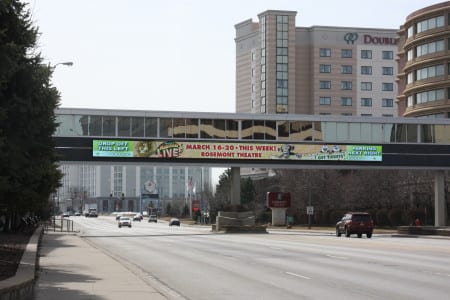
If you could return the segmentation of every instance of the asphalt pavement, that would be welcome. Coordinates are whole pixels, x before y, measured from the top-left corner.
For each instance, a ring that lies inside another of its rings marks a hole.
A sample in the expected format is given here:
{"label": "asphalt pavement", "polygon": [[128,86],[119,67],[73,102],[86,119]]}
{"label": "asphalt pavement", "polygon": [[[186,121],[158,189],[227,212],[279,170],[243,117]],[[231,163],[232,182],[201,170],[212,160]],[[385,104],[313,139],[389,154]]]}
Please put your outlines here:
{"label": "asphalt pavement", "polygon": [[73,233],[45,232],[40,251],[38,278],[34,288],[34,300],[62,299],[66,300],[79,299],[93,299],[97,300],[104,299],[131,299],[135,300],[142,299],[149,299],[156,300],[168,298],[153,287],[150,278],[146,280],[146,274],[134,267],[121,262],[109,254],[97,248],[92,244]]}

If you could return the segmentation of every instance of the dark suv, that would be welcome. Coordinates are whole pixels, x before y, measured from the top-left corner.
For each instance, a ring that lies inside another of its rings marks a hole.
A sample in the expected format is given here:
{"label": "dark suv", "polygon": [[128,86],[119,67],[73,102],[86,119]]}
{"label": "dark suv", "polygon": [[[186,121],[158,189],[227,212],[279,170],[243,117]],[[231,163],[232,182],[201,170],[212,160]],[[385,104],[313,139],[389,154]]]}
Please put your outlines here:
{"label": "dark suv", "polygon": [[343,217],[336,225],[336,236],[340,237],[343,232],[347,238],[352,234],[357,234],[358,238],[362,238],[362,234],[366,234],[367,238],[371,238],[373,231],[374,226],[373,221],[371,215],[365,212],[347,212]]}

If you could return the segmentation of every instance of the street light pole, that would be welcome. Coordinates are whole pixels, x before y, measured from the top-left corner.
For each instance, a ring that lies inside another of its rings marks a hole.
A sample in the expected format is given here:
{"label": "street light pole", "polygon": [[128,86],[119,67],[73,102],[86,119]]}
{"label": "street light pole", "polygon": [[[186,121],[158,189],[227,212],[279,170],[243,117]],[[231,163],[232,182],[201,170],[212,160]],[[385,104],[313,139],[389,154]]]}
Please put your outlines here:
{"label": "street light pole", "polygon": [[73,66],[73,62],[69,61],[67,62],[63,62],[57,63],[54,65],[52,66],[49,62],[48,67],[53,71],[55,70],[57,66],[61,65],[68,66]]}

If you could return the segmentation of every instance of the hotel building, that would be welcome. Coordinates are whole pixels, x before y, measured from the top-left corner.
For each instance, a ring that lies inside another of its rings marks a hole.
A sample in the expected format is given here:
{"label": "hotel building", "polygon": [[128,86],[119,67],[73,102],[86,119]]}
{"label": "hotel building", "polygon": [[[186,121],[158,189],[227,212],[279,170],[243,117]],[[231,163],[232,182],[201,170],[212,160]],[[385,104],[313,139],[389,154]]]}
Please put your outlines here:
{"label": "hotel building", "polygon": [[399,50],[398,54],[399,70],[398,78],[399,96],[397,97],[400,115],[407,117],[423,117],[450,118],[450,17],[450,1],[445,2],[423,8],[408,15],[405,22],[399,29]]}
{"label": "hotel building", "polygon": [[395,82],[397,73],[397,29],[389,29],[315,26],[309,27],[296,27],[296,11],[268,10],[258,15],[258,22],[254,22],[250,19],[235,25],[236,33],[236,112],[243,113],[275,114],[280,113],[298,114],[391,117],[399,115],[396,102],[397,90]]}

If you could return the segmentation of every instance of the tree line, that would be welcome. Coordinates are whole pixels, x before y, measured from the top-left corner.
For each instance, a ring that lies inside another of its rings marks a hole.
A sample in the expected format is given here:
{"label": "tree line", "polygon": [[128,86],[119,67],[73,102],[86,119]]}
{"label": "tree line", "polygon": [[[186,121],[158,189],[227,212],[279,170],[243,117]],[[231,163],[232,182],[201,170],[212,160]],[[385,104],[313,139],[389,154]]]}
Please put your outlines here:
{"label": "tree line", "polygon": [[293,218],[296,224],[307,224],[308,217],[306,211],[306,206],[314,206],[313,224],[320,225],[334,225],[347,211],[367,211],[371,213],[377,226],[394,226],[411,224],[415,218],[419,218],[431,226],[434,220],[434,175],[432,171],[416,170],[343,170],[281,169],[275,170],[274,176],[254,180],[249,177],[241,179],[241,205],[237,207],[230,207],[231,170],[229,168],[221,175],[216,189],[216,193],[210,204],[212,213],[222,210],[253,210],[259,223],[269,223],[271,219],[271,211],[266,206],[266,192],[291,192],[291,206],[286,213]]}
{"label": "tree line", "polygon": [[50,196],[60,184],[61,174],[58,168],[58,158],[55,152],[52,140],[52,136],[57,126],[54,112],[59,103],[60,95],[58,91],[51,83],[52,67],[44,62],[37,45],[38,35],[38,28],[33,24],[27,5],[15,0],[0,0],[0,167],[0,230],[16,230],[21,224],[21,218],[28,216],[36,216],[45,217],[49,215],[49,200]]}

